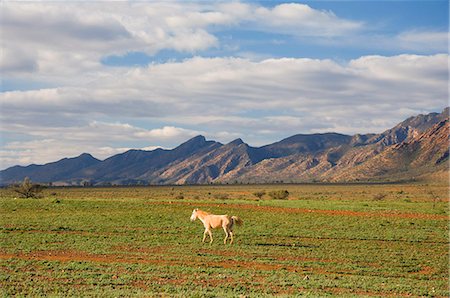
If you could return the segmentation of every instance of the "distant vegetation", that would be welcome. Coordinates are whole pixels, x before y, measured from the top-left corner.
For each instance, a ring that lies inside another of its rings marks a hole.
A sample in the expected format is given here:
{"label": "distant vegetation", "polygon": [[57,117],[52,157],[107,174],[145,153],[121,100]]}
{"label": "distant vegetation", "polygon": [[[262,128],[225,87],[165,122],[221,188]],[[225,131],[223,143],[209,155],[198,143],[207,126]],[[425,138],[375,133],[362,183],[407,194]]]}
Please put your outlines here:
{"label": "distant vegetation", "polygon": [[264,191],[256,191],[258,192],[254,192],[253,195],[259,199],[263,199],[261,198],[267,193]]}
{"label": "distant vegetation", "polygon": [[37,198],[41,197],[42,192],[45,187],[39,184],[32,183],[32,182],[27,176],[23,181],[22,183],[18,184],[14,184],[9,187],[22,198]]}
{"label": "distant vegetation", "polygon": [[383,200],[387,195],[384,193],[376,193],[378,194],[374,194],[373,197],[374,200]]}
{"label": "distant vegetation", "polygon": [[284,200],[288,198],[289,196],[289,192],[286,190],[275,190],[277,191],[272,191],[268,193],[268,195],[271,199],[278,200]]}
{"label": "distant vegetation", "polygon": [[225,200],[229,198],[229,195],[225,193],[218,193],[213,195],[214,199],[219,200]]}

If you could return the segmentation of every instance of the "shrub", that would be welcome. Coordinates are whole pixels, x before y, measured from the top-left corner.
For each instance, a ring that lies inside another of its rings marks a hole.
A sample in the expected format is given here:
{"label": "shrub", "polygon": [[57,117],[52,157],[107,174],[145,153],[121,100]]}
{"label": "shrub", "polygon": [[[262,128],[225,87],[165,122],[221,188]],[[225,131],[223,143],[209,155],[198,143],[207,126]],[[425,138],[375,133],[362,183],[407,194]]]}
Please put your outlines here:
{"label": "shrub", "polygon": [[264,191],[256,191],[258,192],[254,192],[253,195],[259,199],[260,199],[267,193]]}
{"label": "shrub", "polygon": [[289,196],[289,192],[286,190],[278,190],[276,191],[272,191],[268,193],[268,194],[271,199],[278,200],[283,200],[288,198]]}
{"label": "shrub", "polygon": [[25,177],[22,183],[13,185],[12,184],[11,189],[20,195],[20,197],[25,198],[37,198],[41,197],[41,192],[43,191],[44,187],[44,186],[37,184],[32,183],[30,179],[27,177]]}
{"label": "shrub", "polygon": [[214,194],[214,196],[213,197],[218,200],[225,200],[229,198],[229,195],[228,194],[218,193],[219,194]]}
{"label": "shrub", "polygon": [[383,200],[387,195],[384,193],[378,193],[374,195],[373,198],[375,200]]}

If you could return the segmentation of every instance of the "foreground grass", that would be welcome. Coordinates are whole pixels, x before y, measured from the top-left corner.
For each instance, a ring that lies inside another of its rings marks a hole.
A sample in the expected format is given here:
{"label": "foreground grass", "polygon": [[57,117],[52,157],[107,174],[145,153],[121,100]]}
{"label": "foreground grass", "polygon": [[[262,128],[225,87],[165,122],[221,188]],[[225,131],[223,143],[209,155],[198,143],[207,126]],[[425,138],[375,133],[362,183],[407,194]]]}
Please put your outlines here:
{"label": "foreground grass", "polygon": [[[445,185],[267,185],[121,188],[67,188],[47,189],[43,199],[14,199],[14,194],[3,189],[1,193],[1,292],[3,296],[138,296],[158,295],[177,296],[288,296],[295,295],[318,296],[448,296],[448,189]],[[224,246],[221,241],[224,233],[218,230],[214,232],[215,242],[211,245],[201,243],[203,228],[199,222],[191,223],[188,217],[195,206],[218,214],[229,213],[244,218],[244,225],[236,229],[236,243],[232,246]],[[253,193],[259,190],[269,191],[273,189],[289,189],[290,200],[256,199]]]}

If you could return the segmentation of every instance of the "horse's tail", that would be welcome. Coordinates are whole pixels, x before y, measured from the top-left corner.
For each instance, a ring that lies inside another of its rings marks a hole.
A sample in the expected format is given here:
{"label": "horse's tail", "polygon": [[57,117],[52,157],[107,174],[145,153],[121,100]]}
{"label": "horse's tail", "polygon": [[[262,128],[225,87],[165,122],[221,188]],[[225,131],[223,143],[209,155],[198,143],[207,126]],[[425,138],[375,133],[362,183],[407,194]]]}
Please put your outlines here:
{"label": "horse's tail", "polygon": [[232,222],[240,226],[240,225],[244,224],[243,223],[242,219],[237,216],[233,216],[230,218],[234,221]]}

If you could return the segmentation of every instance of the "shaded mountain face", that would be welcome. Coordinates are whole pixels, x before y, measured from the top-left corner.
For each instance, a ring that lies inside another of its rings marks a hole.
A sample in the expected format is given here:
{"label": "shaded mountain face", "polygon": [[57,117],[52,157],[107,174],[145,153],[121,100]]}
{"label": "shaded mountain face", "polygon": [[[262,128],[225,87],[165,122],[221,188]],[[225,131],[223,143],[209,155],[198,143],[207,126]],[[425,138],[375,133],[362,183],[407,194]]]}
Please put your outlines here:
{"label": "shaded mountain face", "polygon": [[411,117],[380,134],[358,134],[353,136],[331,133],[306,135],[298,134],[275,143],[260,147],[251,147],[239,138],[227,144],[207,140],[202,136],[195,137],[171,150],[159,149],[150,151],[138,150],[130,150],[101,161],[86,153],[74,158],[66,158],[59,161],[43,165],[17,166],[0,171],[1,183],[5,185],[22,180],[27,177],[36,182],[79,185],[87,182],[94,185],[111,184],[193,184],[242,182],[242,183],[330,181],[334,182],[377,180],[404,180],[426,176],[432,173],[448,171],[449,125],[448,107],[443,112]]}
{"label": "shaded mountain face", "polygon": [[327,149],[347,144],[352,140],[351,136],[334,133],[326,133],[324,134],[316,134],[308,135],[298,134],[275,143],[258,148],[255,153],[258,157],[258,161],[269,158],[275,158],[297,154],[304,154],[321,152]]}
{"label": "shaded mountain face", "polygon": [[197,136],[180,145],[172,150],[158,149],[150,151],[138,150],[130,150],[124,153],[113,156],[100,163],[88,168],[85,177],[94,183],[105,182],[116,184],[126,184],[147,183],[149,182],[154,183],[153,174],[159,171],[168,165],[176,161],[185,160],[196,154],[210,151],[222,144],[212,141],[206,141],[205,137],[201,136]]}
{"label": "shaded mountain face", "polygon": [[65,158],[61,160],[43,165],[30,165],[25,167],[21,166],[14,166],[0,172],[1,180],[4,184],[12,183],[18,181],[22,181],[25,177],[29,177],[32,181],[43,182],[50,182],[64,180],[71,180],[77,178],[77,173],[84,169],[101,163],[101,161],[86,153],[84,153],[79,156],[74,158]]}

